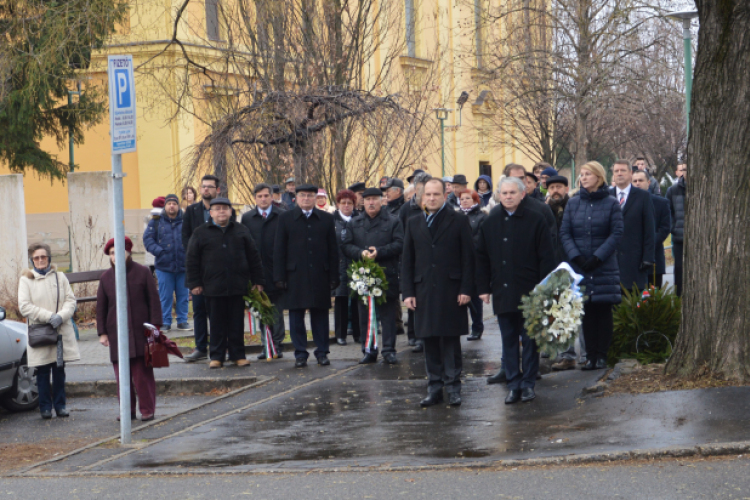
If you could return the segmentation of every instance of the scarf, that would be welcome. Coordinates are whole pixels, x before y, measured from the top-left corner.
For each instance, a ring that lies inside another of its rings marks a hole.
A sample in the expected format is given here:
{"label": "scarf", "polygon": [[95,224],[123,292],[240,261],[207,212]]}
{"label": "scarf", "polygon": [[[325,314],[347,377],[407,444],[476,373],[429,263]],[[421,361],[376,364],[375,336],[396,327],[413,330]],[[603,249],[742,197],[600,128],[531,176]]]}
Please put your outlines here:
{"label": "scarf", "polygon": [[445,208],[446,204],[447,203],[444,203],[439,210],[432,214],[426,211],[426,216],[427,226],[430,227],[439,213]]}
{"label": "scarf", "polygon": [[475,204],[468,208],[459,207],[464,213],[468,215],[468,213],[469,213],[479,206],[479,204]]}
{"label": "scarf", "polygon": [[34,266],[34,271],[36,271],[39,275],[44,276],[49,272],[51,268],[51,264],[44,269],[39,269]]}

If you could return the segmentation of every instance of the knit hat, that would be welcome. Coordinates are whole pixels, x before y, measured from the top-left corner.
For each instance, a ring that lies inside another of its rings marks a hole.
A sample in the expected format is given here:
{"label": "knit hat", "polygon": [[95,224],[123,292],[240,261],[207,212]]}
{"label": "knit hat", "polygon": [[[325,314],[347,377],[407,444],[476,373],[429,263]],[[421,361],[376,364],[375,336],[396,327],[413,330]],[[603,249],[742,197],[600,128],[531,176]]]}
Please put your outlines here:
{"label": "knit hat", "polygon": [[165,204],[165,197],[161,196],[156,198],[152,201],[152,207],[155,208],[164,208]]}
{"label": "knit hat", "polygon": [[164,206],[166,206],[166,203],[170,201],[172,201],[178,204],[179,206],[179,198],[174,194],[168,194],[164,199]]}
{"label": "knit hat", "polygon": [[319,188],[316,196],[322,196],[327,197],[327,194],[325,190],[321,188]]}
{"label": "knit hat", "polygon": [[[112,237],[106,244],[104,248],[104,254],[109,256],[110,251],[114,246],[116,241]],[[132,241],[129,237],[125,236],[125,240],[124,244],[126,252],[131,252],[133,245]]]}
{"label": "knit hat", "polygon": [[546,176],[550,177],[558,175],[558,171],[552,167],[548,167],[543,170],[540,175]]}

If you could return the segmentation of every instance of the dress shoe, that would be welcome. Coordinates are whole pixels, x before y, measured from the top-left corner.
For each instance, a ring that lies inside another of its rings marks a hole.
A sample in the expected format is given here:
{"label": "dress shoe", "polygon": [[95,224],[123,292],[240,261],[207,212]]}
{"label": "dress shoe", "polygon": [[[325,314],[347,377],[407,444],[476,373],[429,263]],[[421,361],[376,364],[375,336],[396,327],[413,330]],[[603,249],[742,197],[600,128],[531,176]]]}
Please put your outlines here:
{"label": "dress shoe", "polygon": [[529,402],[535,399],[535,392],[533,388],[527,388],[529,387],[522,389],[521,396],[521,401],[524,402]]}
{"label": "dress shoe", "polygon": [[363,358],[359,361],[359,364],[369,364],[376,363],[377,359],[377,354],[371,353],[365,353]]}
{"label": "dress shoe", "polygon": [[283,352],[281,350],[280,346],[276,348],[277,355],[277,359],[279,359],[283,358]]}
{"label": "dress shoe", "polygon": [[305,359],[297,359],[295,363],[295,367],[298,368],[303,368],[307,366],[307,360]]}
{"label": "dress shoe", "polygon": [[346,346],[347,344],[346,340],[341,338],[337,338],[336,341],[338,345],[342,346]]}
{"label": "dress shoe", "polygon": [[557,371],[562,371],[575,369],[576,363],[574,359],[563,359],[558,362],[551,365],[552,370]]}
{"label": "dress shoe", "polygon": [[430,394],[419,403],[423,407],[427,407],[435,405],[443,402],[443,395],[441,390],[440,392],[432,393]]}
{"label": "dress shoe", "polygon": [[585,356],[581,356],[578,361],[578,364],[581,365],[585,365],[587,362],[587,357]]}
{"label": "dress shoe", "polygon": [[496,374],[487,378],[487,384],[495,384],[506,383],[507,379],[505,371],[502,367]]}
{"label": "dress shoe", "polygon": [[471,341],[480,340],[482,336],[483,332],[471,332],[471,333],[467,338],[468,341]]}
{"label": "dress shoe", "polygon": [[186,362],[193,362],[205,359],[207,359],[207,353],[196,349],[189,355],[184,358]]}
{"label": "dress shoe", "polygon": [[421,343],[419,342],[418,341],[412,350],[413,353],[420,353],[424,352],[424,345]]}
{"label": "dress shoe", "polygon": [[239,367],[243,367],[248,366],[250,365],[250,361],[246,359],[239,359],[235,361],[236,366]]}
{"label": "dress shoe", "polygon": [[397,358],[395,354],[396,353],[387,353],[383,355],[383,359],[385,363],[390,364],[397,364]]}
{"label": "dress shoe", "polygon": [[596,364],[594,360],[589,359],[582,367],[581,370],[585,371],[589,371],[597,369],[596,368]]}
{"label": "dress shoe", "polygon": [[41,410],[41,415],[42,419],[51,419],[52,417],[52,410]]}
{"label": "dress shoe", "polygon": [[505,399],[505,404],[512,404],[516,403],[521,400],[521,393],[522,391],[518,389],[513,389],[515,390],[510,390],[506,398]]}
{"label": "dress shoe", "polygon": [[460,393],[449,393],[449,406],[460,406],[462,402],[461,398]]}
{"label": "dress shoe", "polygon": [[155,419],[155,415],[153,414],[149,415],[142,415],[141,420],[143,422],[151,421]]}
{"label": "dress shoe", "polygon": [[607,360],[602,358],[603,359],[598,359],[595,366],[597,370],[604,369],[608,368],[607,364]]}
{"label": "dress shoe", "polygon": [[410,339],[408,339],[408,345],[413,347],[417,345],[416,339],[412,338]]}
{"label": "dress shoe", "polygon": [[65,407],[58,409],[55,410],[56,416],[60,418],[69,417],[69,412]]}
{"label": "dress shoe", "polygon": [[223,362],[218,360],[211,360],[209,364],[209,369],[218,369],[223,367]]}
{"label": "dress shoe", "polygon": [[318,356],[317,361],[318,365],[324,366],[328,366],[331,364],[329,359],[324,355],[319,357]]}
{"label": "dress shoe", "polygon": [[192,330],[192,328],[189,323],[185,322],[187,323],[180,323],[177,325],[177,329],[183,331],[188,331]]}
{"label": "dress shoe", "polygon": [[265,348],[264,351],[257,355],[257,359],[259,360],[263,360],[267,358],[265,351]]}
{"label": "dress shoe", "polygon": [[[131,413],[130,418],[131,420],[135,420],[137,419],[137,415],[135,413]],[[118,422],[121,421],[120,417],[119,415],[116,419]]]}

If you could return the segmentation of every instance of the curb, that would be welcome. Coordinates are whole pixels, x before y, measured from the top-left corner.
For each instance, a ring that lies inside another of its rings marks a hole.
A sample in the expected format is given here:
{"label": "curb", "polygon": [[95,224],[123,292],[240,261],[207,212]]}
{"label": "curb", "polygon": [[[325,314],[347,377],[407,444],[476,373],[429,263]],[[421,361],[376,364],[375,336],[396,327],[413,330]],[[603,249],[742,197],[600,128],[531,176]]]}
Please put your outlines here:
{"label": "curb", "polygon": [[[204,394],[217,389],[234,390],[254,383],[258,380],[258,376],[242,376],[229,378],[215,378],[203,377],[176,379],[156,379],[156,386],[157,394],[161,396],[166,395],[170,396]],[[66,395],[73,398],[96,397],[117,397],[117,383],[113,380],[101,380],[103,381],[71,382],[66,383]]]}
{"label": "curb", "polygon": [[[263,349],[262,345],[258,344],[251,345],[245,345],[245,354],[257,354],[261,353]],[[281,352],[294,352],[295,348],[291,342],[286,342],[281,344]],[[182,346],[178,348],[183,354],[188,355],[192,353],[194,349],[191,347],[182,347]],[[329,337],[329,343],[336,343],[336,337]]]}

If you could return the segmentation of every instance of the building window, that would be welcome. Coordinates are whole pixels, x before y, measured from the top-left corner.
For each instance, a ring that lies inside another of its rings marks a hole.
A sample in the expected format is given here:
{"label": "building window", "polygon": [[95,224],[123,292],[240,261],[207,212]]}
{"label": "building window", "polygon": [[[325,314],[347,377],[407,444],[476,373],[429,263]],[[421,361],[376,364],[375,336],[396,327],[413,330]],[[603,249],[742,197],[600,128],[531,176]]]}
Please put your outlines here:
{"label": "building window", "polygon": [[221,40],[220,26],[219,15],[220,17],[219,8],[219,0],[205,0],[206,18],[206,30],[208,39],[214,41]]}
{"label": "building window", "polygon": [[410,57],[416,57],[416,11],[415,0],[405,0],[406,35],[407,55]]}
{"label": "building window", "polygon": [[484,41],[484,36],[482,26],[482,0],[474,0],[475,35],[476,39],[476,64],[477,68],[483,68],[482,56]]}

